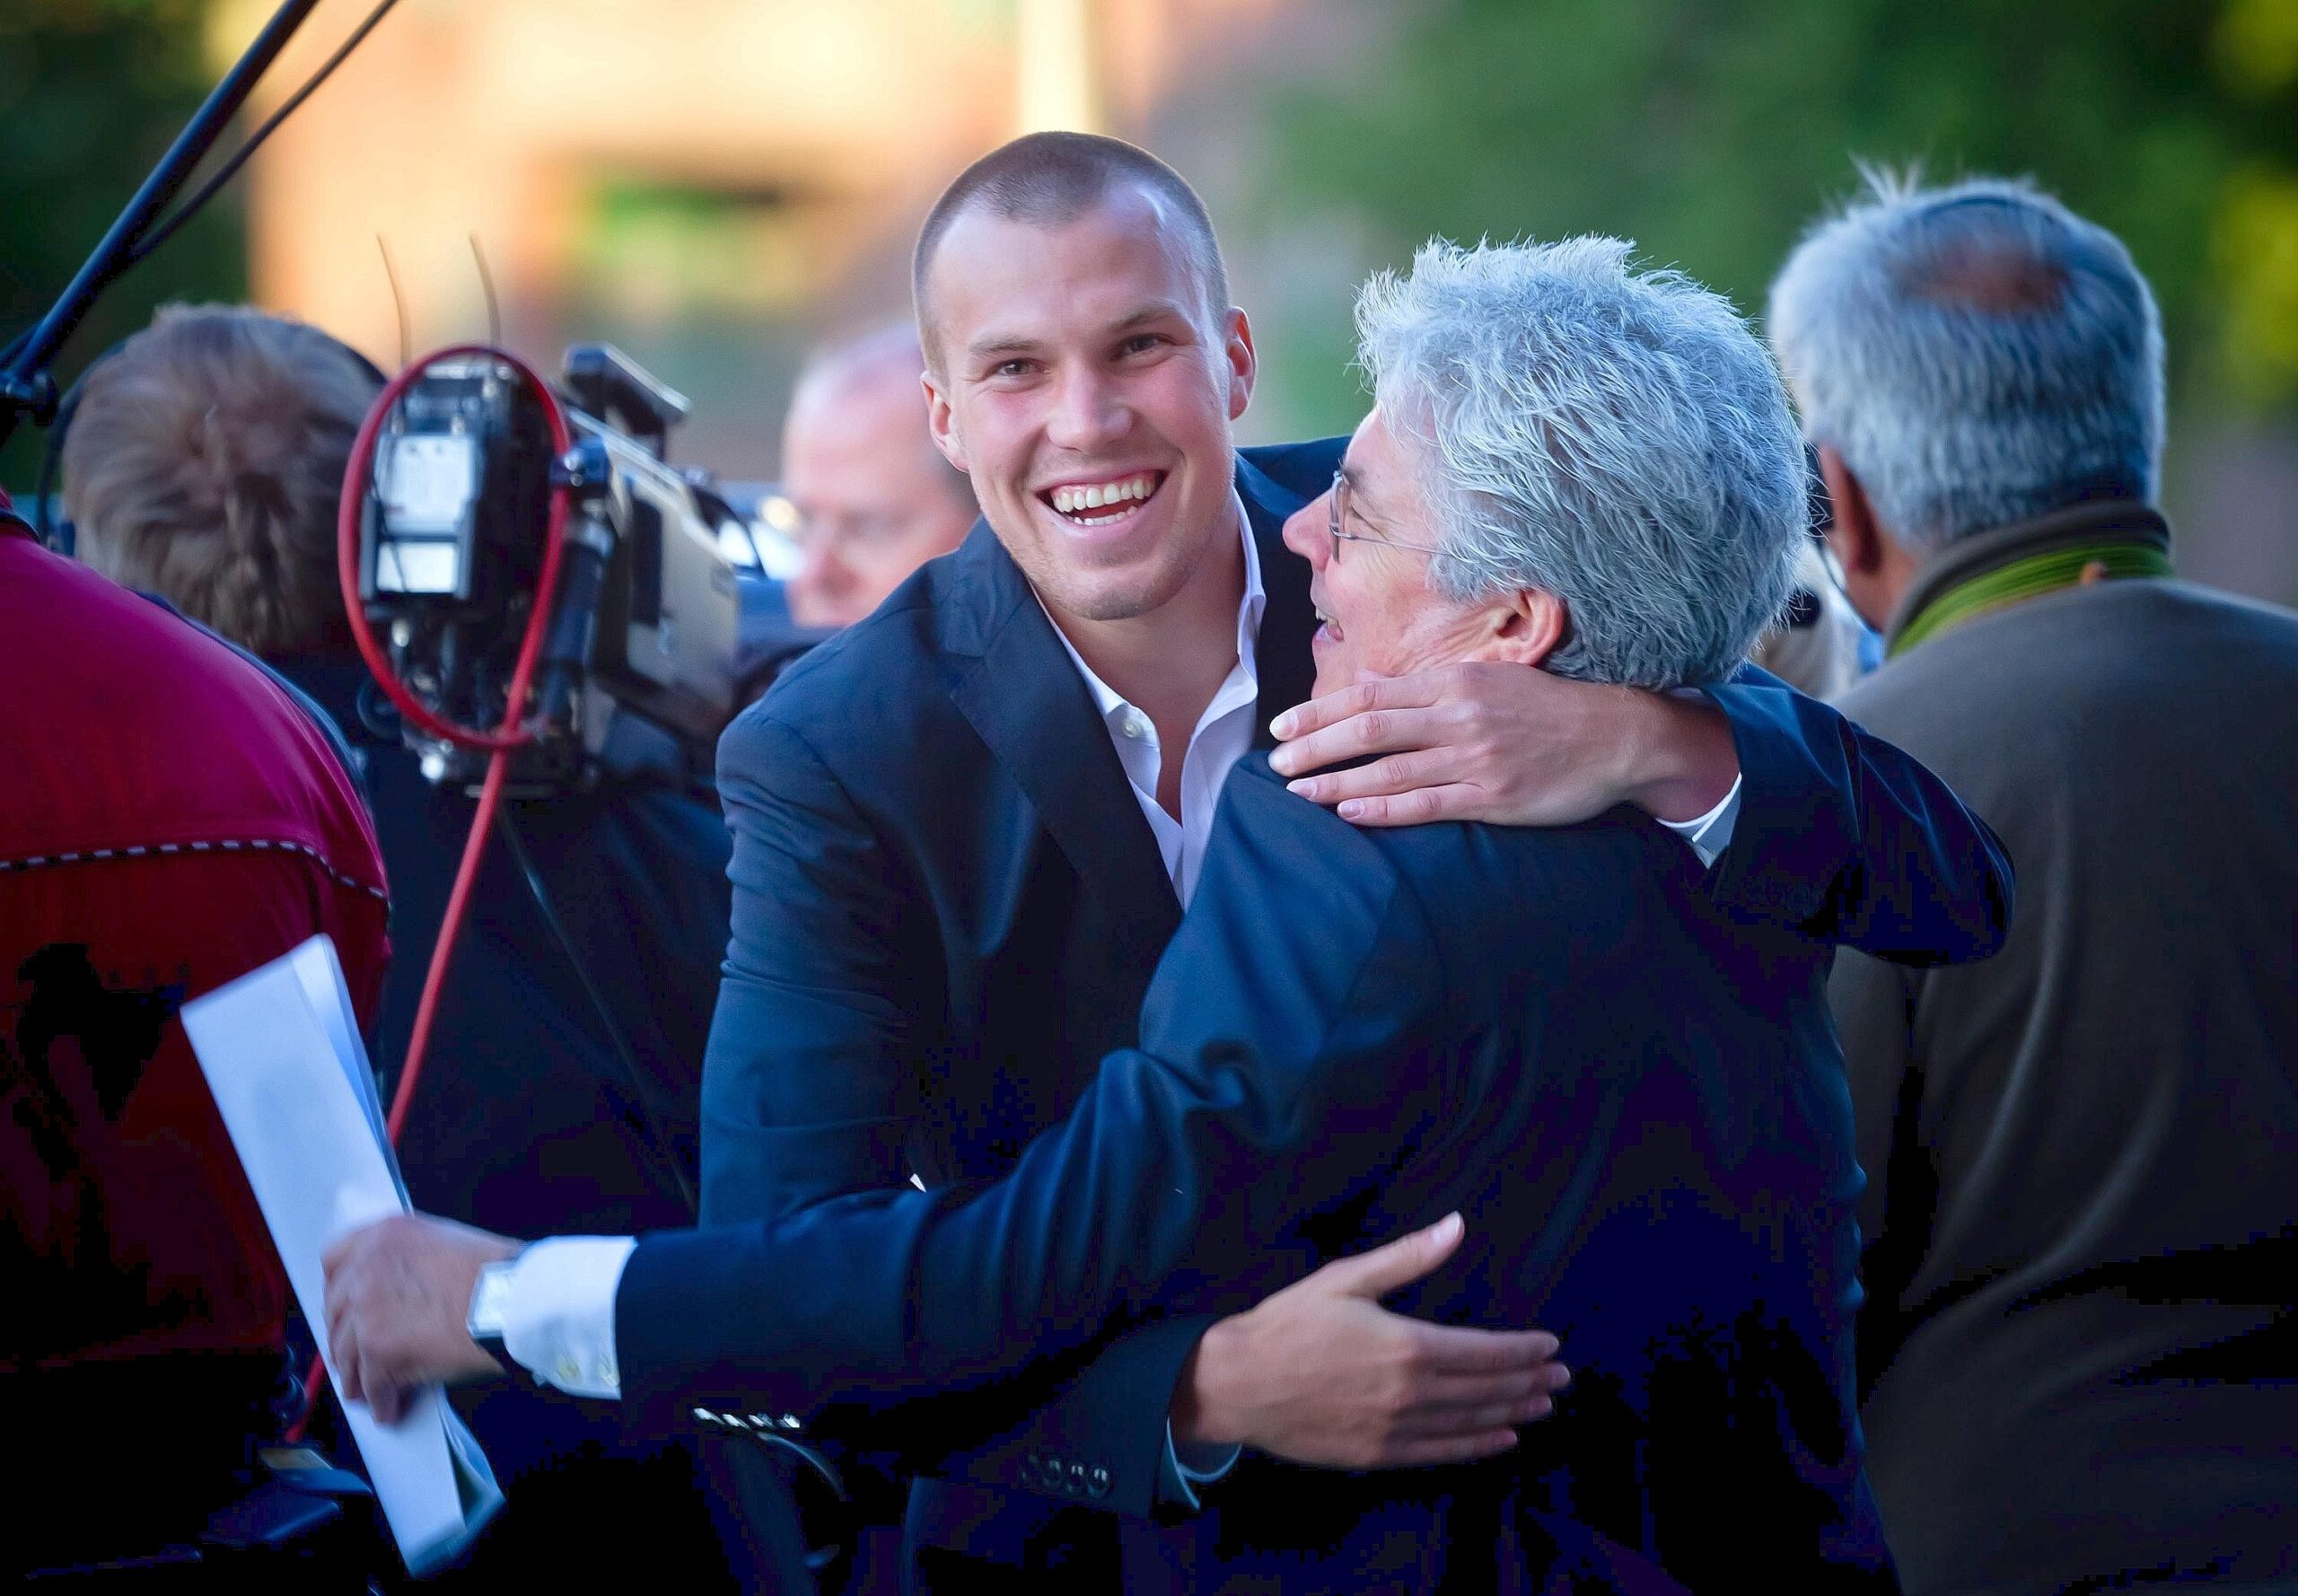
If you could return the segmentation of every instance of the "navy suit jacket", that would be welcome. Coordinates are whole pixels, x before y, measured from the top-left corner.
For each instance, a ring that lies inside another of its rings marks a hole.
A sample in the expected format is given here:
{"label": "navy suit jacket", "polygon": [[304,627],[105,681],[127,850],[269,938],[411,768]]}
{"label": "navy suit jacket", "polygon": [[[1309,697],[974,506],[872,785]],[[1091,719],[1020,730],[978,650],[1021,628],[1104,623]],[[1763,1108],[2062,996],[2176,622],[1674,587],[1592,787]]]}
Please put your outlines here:
{"label": "navy suit jacket", "polygon": [[[732,934],[703,1079],[704,1222],[778,1220],[846,1194],[924,1183],[956,1188],[1006,1173],[1033,1136],[1058,1120],[1095,1077],[1095,1060],[1136,1040],[1141,998],[1181,915],[1157,848],[1087,691],[1020,573],[984,526],[963,547],[925,567],[873,614],[797,663],[723,739],[718,777],[734,840]],[[1882,953],[1941,958],[1986,943],[1997,930],[1983,831],[1921,767],[1767,680],[1715,690],[1733,720],[1747,786],[1736,840],[1717,878],[1738,913]],[[992,1393],[952,1394],[925,1421],[876,1434],[904,1469],[994,1489],[981,1495],[928,1481],[923,1535],[985,1548],[1066,1499],[1145,1513],[1153,1501],[1173,1381],[1209,1317],[1176,1314],[1145,1323],[1092,1358],[1051,1363]],[[1340,442],[1241,452],[1236,482],[1258,540],[1267,597],[1259,638],[1260,724],[1306,697],[1311,676],[1307,566],[1281,543],[1283,519],[1329,485]]]}
{"label": "navy suit jacket", "polygon": [[[626,1403],[657,1421],[685,1411],[786,1414],[830,1434],[908,1423],[911,1410],[1080,1362],[1116,1335],[1189,1316],[1237,1311],[1320,1266],[1459,1209],[1469,1223],[1462,1251],[1395,1305],[1452,1324],[1547,1326],[1562,1335],[1576,1386],[1511,1455],[1474,1467],[1342,1477],[1257,1460],[1215,1491],[1182,1565],[1197,1583],[1272,1579],[1289,1589],[1471,1590],[1738,1586],[1819,1591],[1895,1588],[1862,1466],[1853,1390],[1859,1172],[1846,1086],[1824,994],[1832,951],[1787,925],[1752,924],[1732,905],[1739,882],[1704,873],[1679,838],[1625,809],[1581,827],[1537,832],[1460,824],[1364,831],[1291,794],[1256,755],[1229,782],[1198,892],[1146,995],[1137,1045],[1104,1057],[1062,1121],[1032,1141],[1005,1179],[970,1188],[860,1194],[759,1223],[646,1238],[631,1258],[618,1295],[618,1336]],[[1990,851],[1969,892],[2007,904],[2009,866]]]}

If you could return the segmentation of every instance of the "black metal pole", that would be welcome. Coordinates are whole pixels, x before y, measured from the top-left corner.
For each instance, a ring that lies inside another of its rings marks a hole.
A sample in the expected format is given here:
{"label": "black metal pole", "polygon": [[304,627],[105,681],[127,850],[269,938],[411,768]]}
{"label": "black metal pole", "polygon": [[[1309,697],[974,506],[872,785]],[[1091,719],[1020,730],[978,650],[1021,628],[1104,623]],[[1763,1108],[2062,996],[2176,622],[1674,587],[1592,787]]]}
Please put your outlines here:
{"label": "black metal pole", "polygon": [[320,0],[285,0],[246,51],[200,106],[81,268],[0,376],[0,445],[4,445],[25,416],[40,416],[53,402],[53,386],[47,375],[48,366],[147,229],[166,207],[244,103],[255,85]]}

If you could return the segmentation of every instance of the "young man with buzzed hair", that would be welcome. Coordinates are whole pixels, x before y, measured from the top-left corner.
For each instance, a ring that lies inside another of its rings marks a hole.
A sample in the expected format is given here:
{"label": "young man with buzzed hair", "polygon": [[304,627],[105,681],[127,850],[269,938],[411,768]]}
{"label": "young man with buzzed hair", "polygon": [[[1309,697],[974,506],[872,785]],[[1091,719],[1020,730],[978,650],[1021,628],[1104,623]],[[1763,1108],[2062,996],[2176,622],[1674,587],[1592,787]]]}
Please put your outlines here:
{"label": "young man with buzzed hair", "polygon": [[[985,524],[791,671],[727,732],[718,774],[735,840],[733,931],[704,1083],[705,1223],[781,1221],[822,1202],[991,1179],[1076,1101],[1103,1055],[1136,1040],[1142,995],[1201,872],[1216,801],[1231,768],[1310,692],[1316,621],[1305,561],[1284,545],[1283,523],[1330,487],[1340,441],[1239,451],[1232,439],[1258,370],[1250,322],[1228,301],[1205,210],[1171,169],[1128,145],[1055,133],[1009,144],[961,174],[925,223],[916,267],[932,434],[972,480]],[[1233,1450],[1189,1476],[1166,1418],[1180,1381],[1235,1393],[1236,1410],[1191,1423],[1293,1460],[1364,1469],[1487,1454],[1545,1407],[1554,1341],[1529,1327],[1449,1328],[1385,1315],[1373,1300],[1440,1264],[1444,1250],[1410,1239],[1373,1272],[1332,1264],[1253,1308],[1260,1335],[1205,1342],[1210,1316],[1162,1319],[1022,1381],[942,1395],[912,1410],[888,1449],[918,1484],[908,1511],[908,1578],[960,1588],[1109,1588],[1159,1556],[1148,1514],[1186,1509]],[[1358,692],[1378,716],[1324,704],[1288,723],[1319,756],[1405,750],[1313,789],[1319,797],[1512,823],[1564,823],[1632,802],[1711,846],[1742,803],[1756,821],[1715,880],[1728,911],[1825,941],[1873,939],[1888,917],[1944,956],[1973,936],[1958,893],[1980,840],[1936,833],[1846,774],[1871,764],[1927,777],[1839,723],[1815,745],[1769,680],[1680,694],[1574,681],[1515,665],[1458,664]],[[618,1396],[615,1298],[631,1242],[576,1237],[536,1246],[408,1230],[388,1246],[364,1236],[338,1256],[338,1293],[351,1302],[375,1266],[425,1277],[444,1318],[473,1301],[514,1360],[587,1395]],[[696,1407],[705,1428],[803,1442],[838,1419]],[[901,1267],[900,1258],[855,1258],[856,1271]]]}

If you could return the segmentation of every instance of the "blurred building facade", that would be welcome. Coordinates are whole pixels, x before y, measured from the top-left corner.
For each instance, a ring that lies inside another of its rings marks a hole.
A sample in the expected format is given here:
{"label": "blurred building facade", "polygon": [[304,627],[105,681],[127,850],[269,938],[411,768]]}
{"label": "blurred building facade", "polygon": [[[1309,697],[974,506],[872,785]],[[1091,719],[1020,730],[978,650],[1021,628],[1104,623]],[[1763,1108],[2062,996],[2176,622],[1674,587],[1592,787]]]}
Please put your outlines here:
{"label": "blurred building facade", "polygon": [[[1138,137],[1192,63],[1250,33],[1279,0],[404,0],[331,81],[288,122],[250,171],[250,281],[256,302],[320,325],[382,363],[487,331],[489,276],[507,341],[546,360],[566,341],[610,337],[697,401],[682,454],[736,474],[755,474],[793,362],[822,329],[907,307],[907,253],[923,208],[963,163],[1019,131],[1071,126]],[[229,60],[270,12],[270,0],[222,0],[210,17],[212,54]],[[271,75],[275,104],[341,37],[328,7]]]}
{"label": "blurred building facade", "polygon": [[[962,164],[1018,131],[1071,126],[1136,138],[1174,162],[1205,192],[1259,338],[1263,380],[1240,434],[1248,443],[1346,428],[1361,412],[1349,314],[1354,288],[1373,267],[1401,266],[1428,229],[1501,237],[1597,227],[1641,236],[1646,249],[1752,301],[1797,227],[1849,181],[1851,154],[1907,154],[1906,128],[1812,118],[1813,82],[1701,66],[1706,95],[1736,117],[1798,114],[1763,137],[1703,139],[1671,120],[1668,96],[1691,69],[1621,20],[1611,39],[1602,0],[1520,13],[1448,0],[403,0],[333,80],[288,122],[247,173],[250,293],[258,303],[316,322],[391,368],[408,354],[487,333],[490,316],[476,248],[492,278],[505,342],[544,364],[573,340],[611,339],[695,401],[677,453],[740,478],[770,475],[790,378],[811,343],[907,309],[907,255],[922,210]],[[2285,510],[2298,469],[2298,425],[2285,407],[2233,407],[2180,364],[2165,489],[2188,574],[2240,591],[2298,601],[2298,543]],[[2084,204],[2102,180],[2022,125],[1996,128],[1978,112],[1998,102],[1978,79],[1943,98],[1909,92],[1923,147],[1989,149]],[[320,59],[364,6],[327,5],[273,76],[270,105]],[[275,0],[211,0],[210,64],[218,70],[255,31]],[[2201,250],[2204,217],[2161,206],[2140,256],[2152,273],[2182,241]],[[1795,174],[1759,183],[1732,162],[1769,169],[1783,148],[1800,153]],[[2298,285],[2288,247],[2236,252]],[[1448,43],[1412,75],[1414,29],[1428,26]],[[2173,345],[2191,355],[2208,341],[2190,324]],[[1359,113],[1337,123],[1320,100]]]}

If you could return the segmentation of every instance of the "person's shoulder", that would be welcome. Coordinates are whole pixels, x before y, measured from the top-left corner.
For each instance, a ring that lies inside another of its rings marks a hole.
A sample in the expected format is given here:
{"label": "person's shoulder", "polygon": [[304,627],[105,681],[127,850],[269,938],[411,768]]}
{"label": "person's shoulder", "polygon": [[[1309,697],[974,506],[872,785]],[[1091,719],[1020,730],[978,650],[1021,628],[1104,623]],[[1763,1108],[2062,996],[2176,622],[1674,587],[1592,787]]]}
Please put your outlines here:
{"label": "person's shoulder", "polygon": [[826,759],[846,754],[875,759],[955,715],[949,695],[947,650],[953,608],[975,604],[957,554],[932,561],[907,581],[874,611],[826,639],[788,665],[765,694],[737,715],[721,741],[722,769],[729,750],[741,750],[780,730],[795,736]]}
{"label": "person's shoulder", "polygon": [[1290,792],[1260,750],[1241,759],[1225,784],[1201,875],[1184,925],[1195,923],[1197,938],[1210,935],[1241,948],[1259,945],[1274,934],[1302,939],[1328,954],[1346,949],[1356,958],[1373,946],[1434,943],[1434,934],[1398,859],[1396,839],[1341,820],[1333,811]]}
{"label": "person's shoulder", "polygon": [[1291,792],[1287,778],[1273,770],[1266,750],[1255,750],[1238,760],[1224,789],[1216,825],[1226,834],[1220,845],[1207,846],[1208,866],[1234,841],[1240,858],[1252,870],[1292,880],[1327,874],[1392,875],[1395,868],[1386,855],[1397,846],[1393,836],[1352,824],[1324,806]]}
{"label": "person's shoulder", "polygon": [[2181,580],[2122,584],[2154,612],[2202,630],[2220,633],[2298,661],[2298,611],[2259,598],[2227,592]]}
{"label": "person's shoulder", "polygon": [[1959,656],[1961,649],[1942,653],[1939,645],[1953,640],[1952,633],[1903,654],[1890,658],[1826,701],[1828,706],[1875,734],[1897,739],[1938,717],[1957,715],[1968,696],[1983,690],[1993,671],[1969,670]]}
{"label": "person's shoulder", "polygon": [[1350,874],[1408,884],[1422,901],[1454,907],[1476,898],[1478,885],[1507,885],[1521,903],[1522,893],[1617,879],[1618,873],[1666,855],[1648,834],[1657,829],[1624,810],[1567,828],[1513,828],[1462,820],[1438,820],[1417,825],[1368,827],[1347,821],[1331,809],[1294,794],[1259,750],[1241,760],[1224,794],[1232,832],[1250,840],[1266,868],[1277,874]]}
{"label": "person's shoulder", "polygon": [[1627,945],[1641,927],[1672,916],[1699,875],[1687,846],[1641,815],[1621,809],[1571,827],[1517,828],[1453,820],[1397,827],[1361,827],[1290,791],[1260,753],[1241,761],[1224,795],[1228,834],[1207,852],[1208,878],[1227,851],[1232,887],[1266,892],[1265,924],[1279,925],[1310,917],[1380,925],[1384,941],[1421,943],[1455,973],[1569,969],[1596,950]]}
{"label": "person's shoulder", "polygon": [[[172,610],[47,550],[11,548],[0,574],[0,672],[10,687],[0,697],[0,740],[26,793],[39,786],[70,794],[70,811],[34,819],[27,803],[13,818],[104,845],[292,845],[369,891],[380,892],[382,872],[364,802],[322,724],[280,679]],[[83,760],[80,750],[101,745],[101,758]]]}
{"label": "person's shoulder", "polygon": [[1345,435],[1295,443],[1247,447],[1238,450],[1239,460],[1284,490],[1305,501],[1325,492],[1340,463],[1348,441]]}
{"label": "person's shoulder", "polygon": [[[1972,720],[1997,728],[2065,714],[2067,706],[2109,692],[2190,690],[2197,668],[2260,687],[2268,681],[2298,686],[2298,611],[2176,579],[2109,582],[2046,594],[1960,626],[1893,658],[1829,701],[1847,717],[1895,740]],[[2025,692],[2005,694],[2005,681],[2022,683]]]}
{"label": "person's shoulder", "polygon": [[60,717],[75,703],[100,703],[110,731],[126,738],[164,727],[173,742],[202,725],[202,712],[227,717],[215,731],[244,741],[290,736],[308,729],[303,712],[282,680],[170,607],[42,549],[34,562],[6,571],[7,604],[0,611],[6,644],[0,655],[19,686],[38,682],[38,692],[9,695],[21,706]]}

